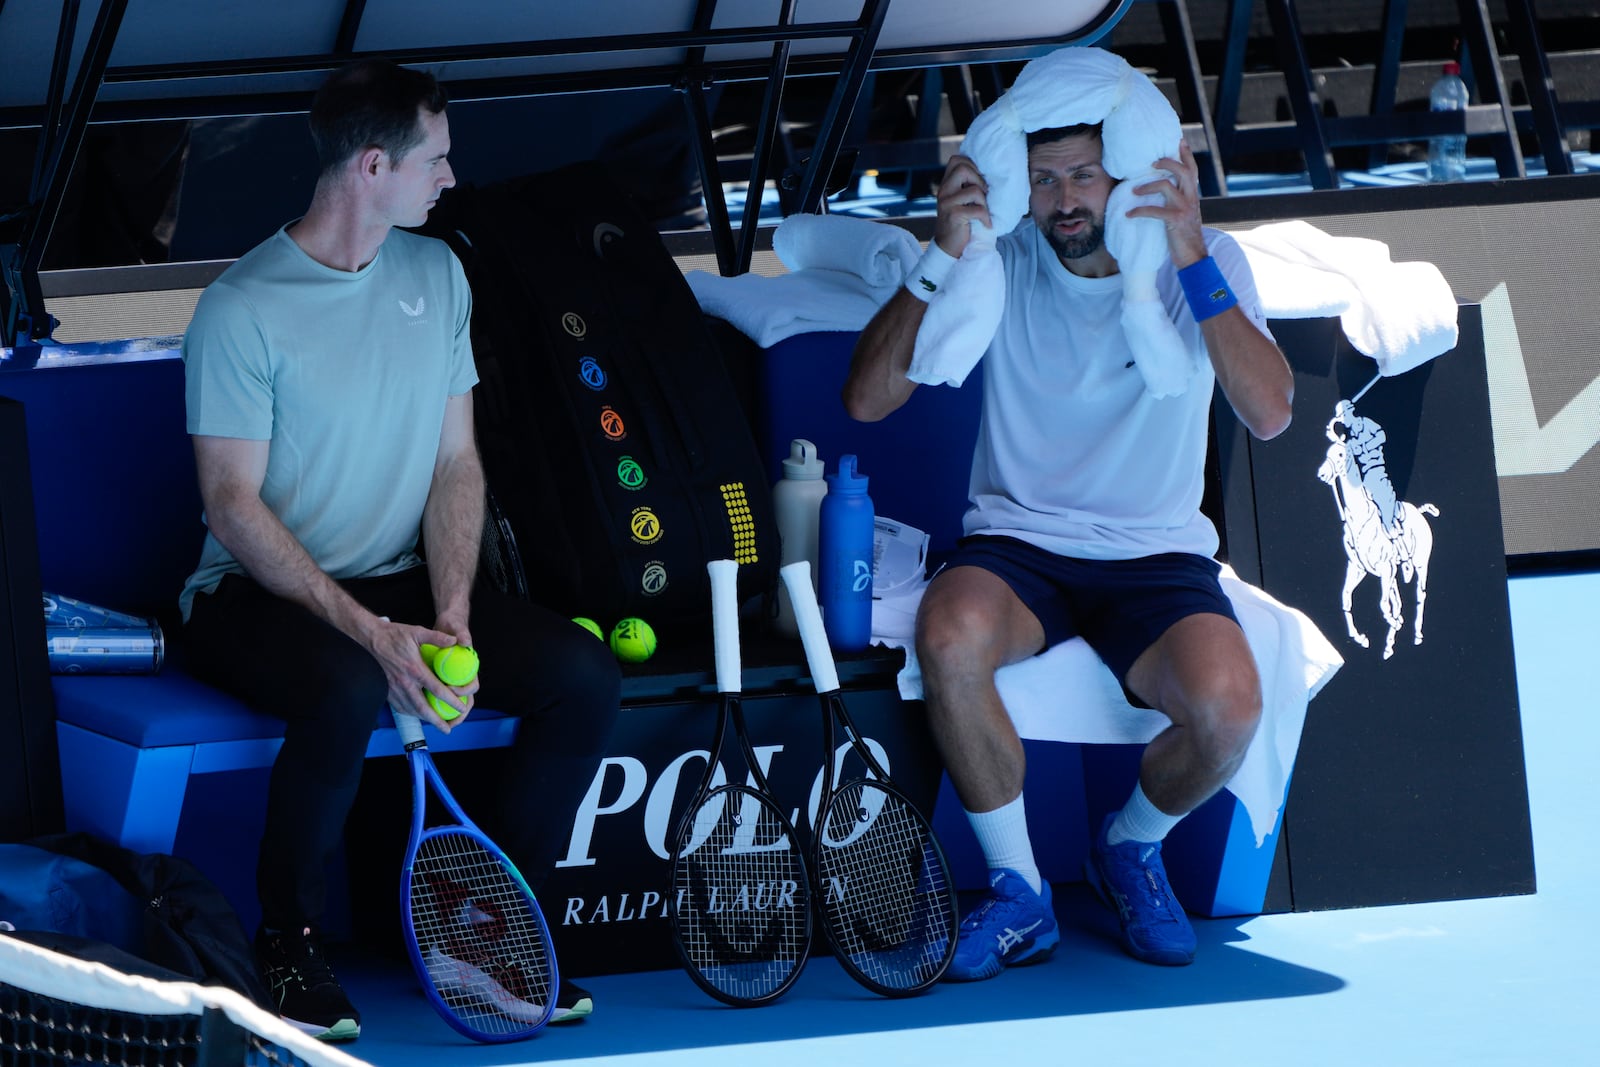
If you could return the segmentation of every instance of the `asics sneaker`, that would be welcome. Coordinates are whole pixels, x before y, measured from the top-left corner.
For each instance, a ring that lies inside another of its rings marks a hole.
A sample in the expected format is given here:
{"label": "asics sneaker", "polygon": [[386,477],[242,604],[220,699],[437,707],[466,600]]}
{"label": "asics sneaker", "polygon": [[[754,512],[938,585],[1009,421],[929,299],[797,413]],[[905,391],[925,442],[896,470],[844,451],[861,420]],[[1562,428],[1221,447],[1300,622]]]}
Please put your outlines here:
{"label": "asics sneaker", "polygon": [[310,926],[297,931],[258,932],[255,946],[261,972],[279,1014],[293,1026],[313,1037],[329,1042],[353,1040],[360,1034],[360,1015],[353,1006],[328,965],[316,930]]}
{"label": "asics sneaker", "polygon": [[1116,814],[1108,815],[1090,850],[1085,866],[1086,878],[1103,901],[1119,913],[1122,945],[1129,954],[1148,963],[1179,967],[1193,962],[1197,938],[1183,908],[1172,892],[1161,856],[1161,843],[1127,841],[1114,846],[1107,844],[1107,832]]}
{"label": "asics sneaker", "polygon": [[451,1006],[462,1004],[483,1005],[517,1022],[536,1025],[544,1016],[548,998],[539,996],[538,989],[548,990],[548,981],[541,982],[515,962],[489,959],[486,954],[465,951],[452,947],[449,952],[436,943],[426,951],[424,962],[435,987]]}
{"label": "asics sneaker", "polygon": [[1041,893],[1035,893],[1025,879],[1009,868],[990,871],[990,889],[988,897],[975,907],[960,923],[957,950],[945,976],[951,981],[976,981],[993,977],[1006,967],[1044,962],[1052,953],[1061,939],[1053,912],[1050,885],[1043,884]]}
{"label": "asics sneaker", "polygon": [[577,1022],[589,1016],[593,1010],[593,998],[589,992],[570,980],[562,978],[559,984],[556,1009],[550,1021],[551,1024],[559,1024]]}

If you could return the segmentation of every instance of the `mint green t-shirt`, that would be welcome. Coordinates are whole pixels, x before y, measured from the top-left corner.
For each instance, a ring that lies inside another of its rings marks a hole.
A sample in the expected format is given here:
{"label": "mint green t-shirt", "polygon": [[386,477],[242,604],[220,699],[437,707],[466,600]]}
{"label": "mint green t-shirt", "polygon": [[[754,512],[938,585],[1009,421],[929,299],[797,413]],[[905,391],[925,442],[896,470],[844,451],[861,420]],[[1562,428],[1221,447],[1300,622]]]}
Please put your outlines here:
{"label": "mint green t-shirt", "polygon": [[[390,574],[417,565],[416,545],[436,459],[447,398],[467,393],[477,382],[470,341],[471,293],[460,265],[445,243],[399,230],[392,230],[371,262],[355,273],[330,268],[309,257],[283,229],[234,263],[203,292],[184,340],[187,427],[189,434],[270,441],[269,459],[260,497],[324,571],[337,580]],[[243,566],[208,532],[199,563],[179,598],[185,620],[197,592],[210,592],[227,573],[243,573]]]}

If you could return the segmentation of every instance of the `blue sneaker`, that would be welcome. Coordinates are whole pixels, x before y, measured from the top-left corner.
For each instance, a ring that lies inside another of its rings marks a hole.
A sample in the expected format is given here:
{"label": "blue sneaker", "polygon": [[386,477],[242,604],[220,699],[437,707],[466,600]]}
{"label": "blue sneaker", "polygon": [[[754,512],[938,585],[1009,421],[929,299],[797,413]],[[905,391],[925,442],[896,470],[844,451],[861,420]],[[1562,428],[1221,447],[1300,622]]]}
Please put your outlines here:
{"label": "blue sneaker", "polygon": [[1052,907],[1050,885],[1044,882],[1041,893],[1035,894],[1026,880],[1009,868],[990,871],[990,894],[961,921],[956,952],[944,978],[954,981],[974,981],[993,977],[1006,967],[1042,962],[1052,954],[1060,938]]}
{"label": "blue sneaker", "polygon": [[1092,846],[1085,867],[1086,878],[1105,904],[1119,913],[1123,946],[1129,954],[1145,962],[1171,966],[1187,965],[1193,961],[1197,945],[1195,933],[1180,903],[1176,899],[1169,884],[1161,856],[1161,843],[1127,841],[1114,846],[1107,844],[1107,832],[1116,814],[1107,817]]}

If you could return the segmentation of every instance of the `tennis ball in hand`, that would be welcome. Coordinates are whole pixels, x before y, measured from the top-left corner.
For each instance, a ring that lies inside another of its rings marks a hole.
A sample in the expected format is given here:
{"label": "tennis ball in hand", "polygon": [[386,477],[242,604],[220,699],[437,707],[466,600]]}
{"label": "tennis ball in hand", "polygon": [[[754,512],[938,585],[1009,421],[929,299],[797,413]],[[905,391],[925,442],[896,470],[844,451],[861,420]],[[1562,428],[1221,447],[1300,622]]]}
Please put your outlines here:
{"label": "tennis ball in hand", "polygon": [[[460,645],[441,648],[424,642],[419,650],[423,659],[443,682],[454,687],[469,684],[477,675],[480,664],[479,658],[473,649]],[[429,691],[426,696],[431,707],[446,721],[451,721],[462,713]]]}
{"label": "tennis ball in hand", "polygon": [[656,649],[656,637],[650,625],[639,617],[627,617],[620,620],[613,628],[609,637],[609,646],[618,659],[631,663],[638,663],[649,659]]}
{"label": "tennis ball in hand", "polygon": [[605,641],[606,637],[599,625],[592,619],[585,617],[575,617],[571,620],[578,625],[592,633],[598,639]]}
{"label": "tennis ball in hand", "polygon": [[451,686],[462,686],[471,682],[476,676],[480,667],[479,659],[474,650],[468,647],[458,645],[442,648],[436,653],[432,665],[435,672],[442,681]]}

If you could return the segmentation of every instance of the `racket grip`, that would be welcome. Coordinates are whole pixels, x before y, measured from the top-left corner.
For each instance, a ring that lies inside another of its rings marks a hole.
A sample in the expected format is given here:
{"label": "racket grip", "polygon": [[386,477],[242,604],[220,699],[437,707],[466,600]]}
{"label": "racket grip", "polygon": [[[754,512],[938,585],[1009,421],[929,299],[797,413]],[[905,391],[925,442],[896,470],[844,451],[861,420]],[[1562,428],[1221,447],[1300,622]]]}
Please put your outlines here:
{"label": "racket grip", "polygon": [[738,693],[741,688],[742,668],[740,652],[737,589],[737,562],[730,559],[708,561],[707,568],[711,585],[714,650],[717,690],[724,693]]}
{"label": "racket grip", "polygon": [[781,567],[779,573],[789,593],[806,657],[816,690],[820,693],[834,692],[840,688],[836,667],[827,638],[815,592],[811,584],[809,560],[800,560]]}
{"label": "racket grip", "polygon": [[419,718],[390,710],[402,748],[407,748],[414,744],[424,741],[423,724]]}

